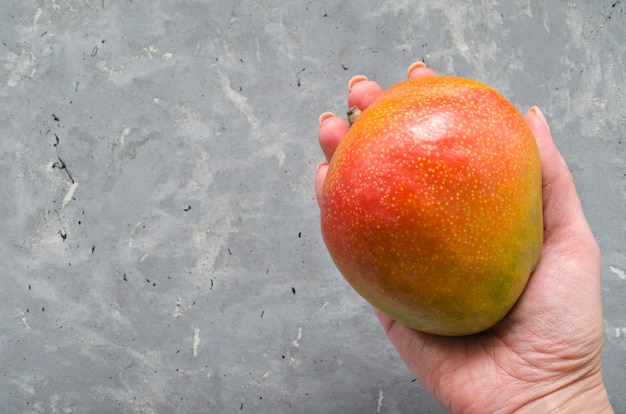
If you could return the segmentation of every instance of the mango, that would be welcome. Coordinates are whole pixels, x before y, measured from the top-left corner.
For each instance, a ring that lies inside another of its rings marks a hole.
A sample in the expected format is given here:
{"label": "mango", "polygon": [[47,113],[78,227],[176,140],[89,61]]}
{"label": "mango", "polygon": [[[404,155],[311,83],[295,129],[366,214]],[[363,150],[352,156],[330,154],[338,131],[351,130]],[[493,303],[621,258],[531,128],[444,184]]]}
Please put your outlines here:
{"label": "mango", "polygon": [[367,301],[395,320],[416,330],[446,336],[469,335],[489,329],[504,318],[520,297],[539,259],[543,241],[542,182],[539,154],[533,134],[519,111],[502,95],[487,85],[467,79],[441,75],[404,81],[385,90],[374,103],[360,114],[337,149],[330,162],[321,197],[321,227],[324,241],[335,264],[348,283]]}

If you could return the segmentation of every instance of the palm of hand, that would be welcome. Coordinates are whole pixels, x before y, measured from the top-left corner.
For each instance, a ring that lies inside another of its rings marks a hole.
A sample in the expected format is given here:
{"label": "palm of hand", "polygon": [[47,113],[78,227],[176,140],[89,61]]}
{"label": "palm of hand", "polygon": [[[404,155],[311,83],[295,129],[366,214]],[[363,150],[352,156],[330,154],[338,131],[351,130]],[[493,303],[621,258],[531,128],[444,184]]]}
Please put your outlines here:
{"label": "palm of hand", "polygon": [[[600,252],[584,217],[571,175],[563,159],[556,148],[545,120],[537,108],[531,108],[525,117],[537,140],[542,161],[545,238],[541,259],[522,296],[514,308],[501,323],[481,334],[464,337],[441,337],[418,332],[399,324],[377,310],[380,321],[389,337],[410,370],[439,403],[450,412],[511,412],[521,410],[532,412],[548,412],[547,407],[557,409],[573,399],[583,396],[590,402],[588,394],[577,389],[589,390],[606,398],[600,370],[603,333],[600,281]],[[348,128],[345,121],[326,113],[320,119],[319,141],[328,161]],[[364,109],[382,92],[378,85],[358,76],[350,84],[349,105]],[[409,70],[409,77],[434,76],[432,70],[419,65]],[[326,164],[320,164],[316,180],[316,192],[319,197],[327,168]]]}

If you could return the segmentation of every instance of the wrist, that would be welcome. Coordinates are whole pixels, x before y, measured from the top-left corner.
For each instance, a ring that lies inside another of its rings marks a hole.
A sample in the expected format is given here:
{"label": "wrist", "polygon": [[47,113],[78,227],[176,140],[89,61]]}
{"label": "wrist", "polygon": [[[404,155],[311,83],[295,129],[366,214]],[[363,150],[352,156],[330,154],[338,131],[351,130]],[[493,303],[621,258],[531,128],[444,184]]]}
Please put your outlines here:
{"label": "wrist", "polygon": [[569,386],[555,391],[531,402],[520,409],[517,413],[548,413],[559,414],[578,413],[601,414],[615,414],[608,398],[608,395],[601,379],[591,381],[572,384]]}

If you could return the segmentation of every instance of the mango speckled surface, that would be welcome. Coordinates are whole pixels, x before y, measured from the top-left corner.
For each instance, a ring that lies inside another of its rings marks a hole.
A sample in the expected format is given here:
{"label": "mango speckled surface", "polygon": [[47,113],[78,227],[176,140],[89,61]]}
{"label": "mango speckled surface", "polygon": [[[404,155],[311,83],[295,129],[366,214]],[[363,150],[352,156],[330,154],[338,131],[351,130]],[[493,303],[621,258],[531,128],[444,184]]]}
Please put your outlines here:
{"label": "mango speckled surface", "polygon": [[496,88],[522,111],[536,104],[546,113],[557,144],[571,168],[588,219],[602,249],[605,328],[604,377],[616,412],[626,412],[626,311],[626,220],[625,58],[626,54],[626,1],[550,2],[537,0],[449,2],[434,0],[289,1],[267,0],[213,1],[183,0],[3,0],[0,21],[0,152],[2,162],[0,220],[0,413],[372,413],[390,414],[443,412],[415,381],[398,357],[368,304],[341,278],[322,241],[313,186],[316,164],[324,159],[316,139],[319,115],[326,111],[345,113],[348,80],[361,73],[386,88],[406,78],[407,66],[419,59],[441,74],[475,79]]}
{"label": "mango speckled surface", "polygon": [[445,335],[463,335],[485,330],[499,321],[516,302],[538,260],[543,238],[540,165],[535,139],[519,111],[495,90],[477,82],[454,77],[428,77],[402,82],[386,90],[381,97],[362,113],[338,148],[330,164],[322,196],[321,216],[324,239],[337,266],[354,288],[371,303],[397,320],[418,330]]}

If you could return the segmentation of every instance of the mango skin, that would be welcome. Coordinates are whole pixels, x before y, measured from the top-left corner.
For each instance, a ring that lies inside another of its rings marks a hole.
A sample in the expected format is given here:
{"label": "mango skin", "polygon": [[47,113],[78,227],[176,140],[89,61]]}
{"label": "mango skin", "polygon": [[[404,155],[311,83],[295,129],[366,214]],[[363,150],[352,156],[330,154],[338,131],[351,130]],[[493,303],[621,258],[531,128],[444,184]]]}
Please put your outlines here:
{"label": "mango skin", "polygon": [[323,237],[334,263],[352,287],[366,300],[396,321],[420,331],[447,336],[459,336],[481,332],[497,324],[511,309],[522,293],[539,259],[543,242],[542,183],[539,155],[534,137],[519,111],[504,97],[486,85],[463,78],[435,76],[401,82],[388,89],[359,116],[333,155],[323,187],[321,202],[321,225]]}

